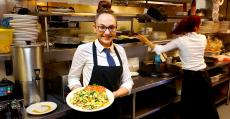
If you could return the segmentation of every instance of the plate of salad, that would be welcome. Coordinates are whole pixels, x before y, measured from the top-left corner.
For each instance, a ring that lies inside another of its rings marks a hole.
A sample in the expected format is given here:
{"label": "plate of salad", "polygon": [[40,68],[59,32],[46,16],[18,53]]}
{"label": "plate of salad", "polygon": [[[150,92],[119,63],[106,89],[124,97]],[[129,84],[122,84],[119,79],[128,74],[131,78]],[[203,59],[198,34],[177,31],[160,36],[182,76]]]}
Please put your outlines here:
{"label": "plate of salad", "polygon": [[114,97],[113,93],[109,90],[102,86],[96,85],[89,85],[85,87],[78,88],[72,91],[67,95],[66,99],[67,105],[73,109],[83,112],[94,112],[99,111],[105,109],[110,106],[113,102],[114,101]]}

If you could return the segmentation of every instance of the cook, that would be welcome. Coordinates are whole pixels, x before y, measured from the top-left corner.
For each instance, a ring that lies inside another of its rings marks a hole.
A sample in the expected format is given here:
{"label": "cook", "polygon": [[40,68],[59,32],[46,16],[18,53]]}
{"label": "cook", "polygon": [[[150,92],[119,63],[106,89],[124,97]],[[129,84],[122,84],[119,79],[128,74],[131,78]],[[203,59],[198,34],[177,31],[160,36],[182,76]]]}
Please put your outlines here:
{"label": "cook", "polygon": [[182,86],[181,103],[181,119],[219,119],[218,113],[216,109],[211,91],[212,91],[210,79],[205,70],[206,66],[204,58],[204,53],[207,42],[206,36],[198,33],[200,27],[201,21],[201,17],[193,15],[185,18],[180,21],[172,33],[179,36],[173,40],[165,45],[154,44],[148,40],[145,36],[141,35],[137,35],[138,38],[145,43],[150,47],[158,54],[159,54],[175,49],[179,49],[179,56],[181,60],[182,64],[183,74]]}
{"label": "cook", "polygon": [[[71,90],[82,87],[81,82],[80,84],[81,74],[83,77],[83,86],[92,85],[96,84],[97,85],[101,85],[107,88],[113,92],[115,98],[122,97],[127,95],[131,93],[131,90],[134,83],[133,82],[130,71],[128,67],[128,62],[126,54],[124,48],[118,45],[113,43],[113,39],[115,38],[117,29],[117,23],[116,18],[113,14],[113,12],[111,9],[111,3],[107,1],[99,1],[94,27],[94,29],[97,34],[97,39],[93,42],[88,43],[80,45],[77,49],[75,53],[73,58],[71,67],[68,76],[68,85]],[[115,113],[118,108],[113,108],[105,110],[108,112],[104,112],[102,117],[100,114],[100,118],[106,118],[104,114],[108,113],[112,114],[108,118],[119,118],[121,117],[116,117]],[[84,114],[84,119],[86,116],[95,118],[95,116],[89,116],[93,114],[92,113],[88,114]],[[115,103],[119,103],[118,99],[115,99],[114,105],[119,105]],[[99,116],[98,113],[96,116]]]}

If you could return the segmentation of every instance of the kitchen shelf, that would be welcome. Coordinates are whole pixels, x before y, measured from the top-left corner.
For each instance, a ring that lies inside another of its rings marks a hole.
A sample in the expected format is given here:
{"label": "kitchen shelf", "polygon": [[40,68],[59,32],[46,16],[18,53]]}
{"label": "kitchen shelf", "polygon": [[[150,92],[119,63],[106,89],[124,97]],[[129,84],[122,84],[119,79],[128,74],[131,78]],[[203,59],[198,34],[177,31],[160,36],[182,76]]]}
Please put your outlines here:
{"label": "kitchen shelf", "polygon": [[216,78],[221,78],[218,81],[212,82],[211,87],[212,85],[214,95],[215,103],[216,104],[217,104],[224,101],[225,100],[226,100],[226,104],[229,104],[230,89],[229,85],[230,87],[230,76],[229,78],[230,72],[229,72],[230,70],[230,62],[216,62],[212,64],[207,66],[206,71],[208,72],[209,76],[214,77],[219,75],[221,76]]}
{"label": "kitchen shelf", "polygon": [[176,103],[180,101],[180,96],[176,96],[169,99],[166,99],[162,101],[162,100],[156,104],[151,104],[151,103],[144,107],[140,108],[137,110],[136,111],[136,119],[142,118],[146,116],[161,110],[162,109],[172,104]]}
{"label": "kitchen shelf", "polygon": [[4,54],[0,54],[0,61],[11,60],[11,54],[10,53],[6,53]]}
{"label": "kitchen shelf", "polygon": [[[54,21],[50,21],[49,18],[49,17],[54,16],[62,16],[62,18],[66,23],[71,22],[94,22],[95,20],[95,13],[69,13],[53,12],[39,12],[39,16],[42,17],[43,21],[44,28],[45,32],[45,39],[47,44],[49,43],[49,41],[48,32],[52,30],[58,30],[69,29],[73,29],[71,28],[63,28],[49,27],[49,23],[54,23]],[[117,21],[130,21],[131,23],[131,27],[130,29],[132,33],[133,31],[133,21],[135,17],[136,19],[136,14],[113,14],[117,17]],[[48,45],[45,47],[49,50],[50,47]],[[134,41],[130,41],[133,42],[137,42],[136,40]],[[119,42],[125,42],[123,41],[116,41]]]}
{"label": "kitchen shelf", "polygon": [[230,78],[227,76],[226,76],[222,78],[218,81],[212,83],[212,87],[217,86],[217,85],[225,82],[230,80]]}
{"label": "kitchen shelf", "polygon": [[218,96],[217,94],[214,99],[215,103],[216,104],[220,104],[218,103],[222,102],[227,99],[227,98],[226,94],[221,94],[221,92]]}
{"label": "kitchen shelf", "polygon": [[[159,111],[172,104],[174,104],[180,102],[180,97],[181,96],[177,95],[173,80],[170,80],[172,81],[147,89],[149,90],[144,90],[138,91],[134,93],[131,95],[133,100],[131,105],[126,107],[127,108],[123,108],[126,112],[123,114],[125,115],[124,118],[127,118],[138,119],[142,118]],[[132,109],[129,108],[132,107]],[[153,78],[152,80],[154,80]],[[128,110],[130,111],[127,111]]]}

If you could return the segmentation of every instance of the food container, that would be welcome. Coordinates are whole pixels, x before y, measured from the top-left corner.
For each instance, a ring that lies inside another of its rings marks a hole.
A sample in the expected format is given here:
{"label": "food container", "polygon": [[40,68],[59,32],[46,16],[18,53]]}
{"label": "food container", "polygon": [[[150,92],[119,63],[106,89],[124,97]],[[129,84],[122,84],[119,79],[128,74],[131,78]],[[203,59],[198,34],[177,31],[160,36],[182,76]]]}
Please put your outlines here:
{"label": "food container", "polygon": [[10,46],[12,42],[13,37],[13,33],[14,29],[8,29],[0,28],[0,53],[9,53],[11,51],[11,47]]}

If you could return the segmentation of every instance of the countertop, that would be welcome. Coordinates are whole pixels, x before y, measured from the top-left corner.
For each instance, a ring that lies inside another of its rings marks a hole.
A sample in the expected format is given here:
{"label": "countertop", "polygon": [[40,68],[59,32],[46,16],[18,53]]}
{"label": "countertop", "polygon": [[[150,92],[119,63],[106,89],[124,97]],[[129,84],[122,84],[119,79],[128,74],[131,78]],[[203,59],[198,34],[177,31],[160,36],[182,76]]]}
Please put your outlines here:
{"label": "countertop", "polygon": [[[175,79],[177,79],[181,76],[179,75],[175,75],[177,76],[173,76],[166,78],[148,77],[139,76],[133,77],[134,84],[133,88],[131,92],[131,95],[135,94],[141,91],[149,89],[160,85],[168,83],[174,80]],[[69,114],[73,111],[67,104],[63,103],[57,99],[53,97],[50,95],[48,95],[48,97],[47,101],[51,101],[55,102],[58,106],[56,110],[50,113],[44,115],[36,116],[30,115],[26,113],[25,108],[22,109],[22,111],[23,119],[50,119],[59,118]],[[212,69],[216,67],[224,66],[225,65],[229,65],[230,63],[230,62],[217,62],[215,63],[207,65],[209,66],[205,69],[209,70]]]}
{"label": "countertop", "polygon": [[[140,91],[144,90],[161,85],[169,82],[173,80],[174,79],[179,77],[179,74],[178,76],[174,76],[169,78],[161,78],[149,77],[145,77],[139,76],[133,77],[134,82],[134,86],[131,92],[131,95]],[[58,106],[56,110],[48,114],[43,115],[39,116],[35,116],[27,114],[24,109],[23,113],[23,119],[50,119],[59,118],[64,116],[70,113],[72,109],[66,104],[61,102],[55,98],[49,95],[47,101],[52,101],[56,103],[57,103]]]}

